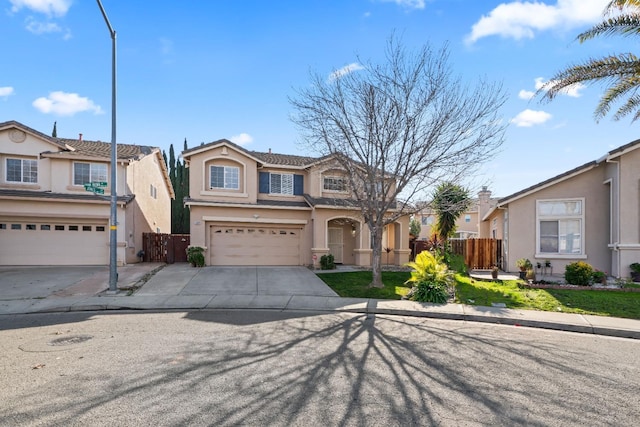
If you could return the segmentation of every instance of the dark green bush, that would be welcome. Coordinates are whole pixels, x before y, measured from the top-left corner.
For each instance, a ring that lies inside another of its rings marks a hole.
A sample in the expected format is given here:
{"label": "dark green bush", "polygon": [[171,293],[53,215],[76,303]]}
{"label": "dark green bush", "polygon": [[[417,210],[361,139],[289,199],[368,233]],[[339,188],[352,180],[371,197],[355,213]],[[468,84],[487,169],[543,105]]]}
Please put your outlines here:
{"label": "dark green bush", "polygon": [[192,266],[197,267],[203,267],[205,264],[204,252],[204,248],[197,246],[192,246],[187,249],[187,260]]}
{"label": "dark green bush", "polygon": [[336,268],[334,260],[334,256],[332,254],[329,254],[321,256],[320,261],[321,269],[324,270],[329,270],[334,269]]}
{"label": "dark green bush", "polygon": [[590,286],[593,282],[593,267],[589,264],[585,262],[579,261],[567,265],[565,271],[565,281],[570,284],[580,286]]}

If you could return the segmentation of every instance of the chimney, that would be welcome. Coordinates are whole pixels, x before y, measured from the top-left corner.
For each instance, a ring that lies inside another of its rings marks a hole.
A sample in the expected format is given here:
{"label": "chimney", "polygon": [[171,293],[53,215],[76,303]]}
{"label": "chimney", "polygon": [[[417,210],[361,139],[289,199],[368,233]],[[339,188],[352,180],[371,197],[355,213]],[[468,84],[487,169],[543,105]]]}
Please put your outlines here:
{"label": "chimney", "polygon": [[80,143],[83,139],[83,134],[81,133],[79,133],[78,141],[80,141]]}
{"label": "chimney", "polygon": [[268,153],[268,154],[272,154],[272,152],[271,148],[269,148]]}

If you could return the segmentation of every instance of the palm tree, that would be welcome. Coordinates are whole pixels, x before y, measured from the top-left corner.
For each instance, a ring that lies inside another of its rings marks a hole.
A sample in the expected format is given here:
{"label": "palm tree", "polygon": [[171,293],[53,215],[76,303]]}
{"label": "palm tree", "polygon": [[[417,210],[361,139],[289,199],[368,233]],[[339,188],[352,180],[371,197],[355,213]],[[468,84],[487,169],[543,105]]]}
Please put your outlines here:
{"label": "palm tree", "polygon": [[457,218],[469,207],[470,199],[468,190],[456,184],[449,182],[444,182],[436,187],[431,204],[432,209],[435,211],[437,219],[432,230],[440,239],[445,241],[452,236],[455,231]]}
{"label": "palm tree", "polygon": [[[629,114],[634,113],[632,122],[640,118],[640,96],[637,92],[640,84],[640,59],[631,53],[617,54],[598,59],[590,59],[559,72],[548,81],[538,92],[543,94],[541,99],[549,101],[573,85],[580,83],[609,83],[594,113],[594,118],[598,121],[609,113],[613,103],[629,97],[616,112],[613,117],[615,121]],[[628,36],[640,34],[640,0],[612,0],[606,7],[603,15],[605,20],[587,31],[578,35],[576,39],[581,43],[601,35],[607,36],[616,35]]]}

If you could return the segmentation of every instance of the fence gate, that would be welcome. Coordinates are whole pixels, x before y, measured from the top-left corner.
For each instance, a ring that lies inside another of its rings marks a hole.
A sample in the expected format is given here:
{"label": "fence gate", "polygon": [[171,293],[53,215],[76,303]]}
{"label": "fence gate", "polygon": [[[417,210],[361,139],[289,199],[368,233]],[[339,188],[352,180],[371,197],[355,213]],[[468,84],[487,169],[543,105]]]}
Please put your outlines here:
{"label": "fence gate", "polygon": [[502,267],[502,241],[497,239],[485,238],[480,239],[467,239],[464,253],[465,263],[469,269],[490,269],[494,266]]}
{"label": "fence gate", "polygon": [[187,262],[186,250],[190,243],[190,234],[184,234],[148,233],[143,233],[143,246],[144,254],[143,261],[148,262],[162,262],[170,264],[177,262]]}

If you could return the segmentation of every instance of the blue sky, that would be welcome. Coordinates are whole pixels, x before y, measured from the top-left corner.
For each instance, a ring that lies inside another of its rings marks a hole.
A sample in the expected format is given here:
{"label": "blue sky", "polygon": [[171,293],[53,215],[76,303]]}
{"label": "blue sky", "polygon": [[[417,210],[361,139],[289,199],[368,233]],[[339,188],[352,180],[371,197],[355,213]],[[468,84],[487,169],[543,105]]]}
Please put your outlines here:
{"label": "blue sky", "polygon": [[[502,83],[510,98],[500,113],[509,124],[502,152],[484,167],[485,174],[469,178],[472,186],[488,184],[494,196],[506,196],[599,157],[611,149],[639,138],[631,118],[614,121],[608,116],[596,124],[592,115],[603,89],[599,86],[582,87],[547,104],[529,98],[538,86],[567,65],[607,54],[633,51],[629,39],[602,38],[579,45],[574,36],[600,21],[607,0],[490,1],[450,0],[282,0],[121,1],[101,1],[117,34],[117,142],[157,146],[167,151],[172,142],[179,153],[186,137],[189,147],[227,137],[251,150],[314,155],[300,146],[298,134],[289,117],[292,112],[288,99],[309,82],[309,70],[328,75],[358,63],[358,58],[378,61],[391,34],[395,32],[411,50],[428,43],[435,47],[448,43],[454,72],[469,81],[482,77]],[[0,0],[0,35],[4,58],[0,81],[0,121],[15,120],[50,135],[55,121],[59,137],[73,138],[82,133],[85,139],[111,141],[111,39],[96,0]]]}

